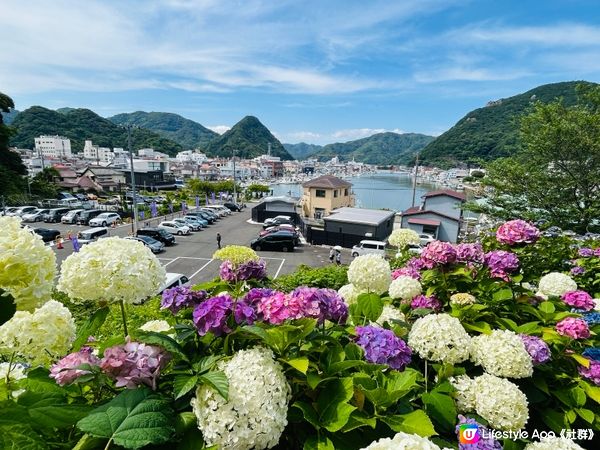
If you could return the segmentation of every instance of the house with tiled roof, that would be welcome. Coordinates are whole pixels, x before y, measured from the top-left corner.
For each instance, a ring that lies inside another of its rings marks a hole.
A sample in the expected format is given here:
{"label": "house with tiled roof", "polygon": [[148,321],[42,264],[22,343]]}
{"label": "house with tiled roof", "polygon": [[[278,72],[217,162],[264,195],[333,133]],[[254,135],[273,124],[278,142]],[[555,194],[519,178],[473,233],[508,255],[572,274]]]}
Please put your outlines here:
{"label": "house with tiled roof", "polygon": [[353,207],[355,202],[354,195],[351,190],[352,184],[340,178],[330,175],[323,175],[302,184],[303,190],[303,196],[301,202],[303,213],[306,217],[320,219],[330,214],[333,209],[344,207]]}
{"label": "house with tiled roof", "polygon": [[401,228],[410,228],[420,234],[429,234],[440,240],[455,243],[457,242],[462,218],[462,205],[467,200],[464,194],[448,189],[431,191],[422,196],[423,200],[422,206],[418,207],[412,207],[402,212],[401,223]]}

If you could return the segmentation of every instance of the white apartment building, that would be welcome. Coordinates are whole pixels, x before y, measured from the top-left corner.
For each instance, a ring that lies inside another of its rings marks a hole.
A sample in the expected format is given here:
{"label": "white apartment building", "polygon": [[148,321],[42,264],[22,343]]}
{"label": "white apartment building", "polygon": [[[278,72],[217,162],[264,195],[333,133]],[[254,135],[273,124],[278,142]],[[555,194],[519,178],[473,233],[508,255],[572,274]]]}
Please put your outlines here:
{"label": "white apartment building", "polygon": [[35,149],[38,156],[44,158],[72,158],[70,139],[57,135],[53,136],[43,135],[34,139],[35,143]]}
{"label": "white apartment building", "polygon": [[207,157],[204,153],[197,151],[188,150],[179,152],[176,156],[177,161],[181,163],[192,162],[197,164],[201,164],[209,159]]}
{"label": "white apartment building", "polygon": [[83,154],[84,159],[94,160],[99,164],[107,164],[111,163],[114,158],[114,154],[110,148],[94,146],[91,140],[86,140],[84,145],[84,149]]}

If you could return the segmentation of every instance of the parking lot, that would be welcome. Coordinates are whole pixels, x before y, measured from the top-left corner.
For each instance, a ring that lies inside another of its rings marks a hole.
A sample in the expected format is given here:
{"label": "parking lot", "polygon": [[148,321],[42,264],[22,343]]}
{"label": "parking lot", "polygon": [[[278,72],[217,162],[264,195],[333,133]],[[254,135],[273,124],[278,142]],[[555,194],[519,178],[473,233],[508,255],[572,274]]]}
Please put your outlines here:
{"label": "parking lot", "polygon": [[[241,212],[235,212],[209,226],[187,236],[176,236],[176,245],[165,247],[165,251],[156,255],[169,272],[181,273],[190,278],[192,284],[202,283],[213,279],[218,276],[220,261],[211,259],[217,247],[216,234],[220,233],[222,237],[222,246],[231,245],[248,245],[263,227],[259,224],[248,223],[251,215],[249,207]],[[328,264],[328,249],[317,246],[301,245],[292,253],[262,251],[257,253],[265,260],[269,276],[273,278],[285,274],[293,272],[299,265],[303,264],[315,267]],[[43,223],[31,224],[32,228],[40,227],[57,229],[66,237],[69,231],[73,234],[88,228],[84,226],[59,224],[47,224]],[[67,241],[63,244],[64,249],[57,249],[53,245],[59,265],[73,251],[71,242]],[[131,234],[132,228],[130,223],[109,229],[109,235],[124,237]],[[155,226],[159,220],[141,221],[139,227],[148,226]],[[347,264],[350,260],[342,261]]]}

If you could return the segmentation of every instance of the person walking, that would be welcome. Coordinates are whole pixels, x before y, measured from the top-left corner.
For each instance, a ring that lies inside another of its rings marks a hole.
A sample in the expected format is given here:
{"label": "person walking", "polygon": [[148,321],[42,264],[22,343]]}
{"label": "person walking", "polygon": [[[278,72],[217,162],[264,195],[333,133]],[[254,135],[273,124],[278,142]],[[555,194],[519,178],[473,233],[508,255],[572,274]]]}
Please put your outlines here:
{"label": "person walking", "polygon": [[336,263],[337,265],[341,265],[341,251],[337,250],[335,258],[336,259]]}
{"label": "person walking", "polygon": [[221,249],[221,237],[220,233],[217,233],[216,239],[217,241],[218,249]]}
{"label": "person walking", "polygon": [[333,245],[330,249],[329,255],[329,259],[330,263],[334,263],[335,253],[335,249],[334,251]]}

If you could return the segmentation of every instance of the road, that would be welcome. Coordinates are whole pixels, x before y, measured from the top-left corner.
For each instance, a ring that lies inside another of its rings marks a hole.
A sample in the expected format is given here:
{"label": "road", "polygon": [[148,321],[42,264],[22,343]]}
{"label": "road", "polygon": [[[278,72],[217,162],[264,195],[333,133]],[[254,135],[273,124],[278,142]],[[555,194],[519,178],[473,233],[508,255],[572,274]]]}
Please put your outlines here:
{"label": "road", "polygon": [[[211,280],[218,275],[220,262],[211,258],[217,247],[216,234],[220,233],[222,237],[222,246],[231,245],[249,245],[250,241],[257,236],[263,225],[249,223],[251,216],[250,208],[246,208],[241,212],[235,212],[228,216],[203,229],[188,236],[176,236],[176,242],[174,246],[166,247],[164,252],[156,255],[169,272],[181,273],[187,276],[192,284],[200,283]],[[259,255],[265,260],[269,276],[273,278],[292,272],[301,264],[316,267],[328,264],[328,249],[323,247],[304,244],[297,247],[293,253],[261,251]],[[58,229],[65,237],[69,231],[74,233],[89,228],[85,226],[37,223],[29,225],[33,228],[40,227]],[[55,249],[59,266],[64,259],[72,253],[72,244],[66,241],[63,249]],[[110,235],[124,237],[131,233],[131,225],[122,225],[110,230]],[[145,221],[139,225],[155,225],[158,221]],[[349,254],[345,259],[344,263],[349,263]]]}

